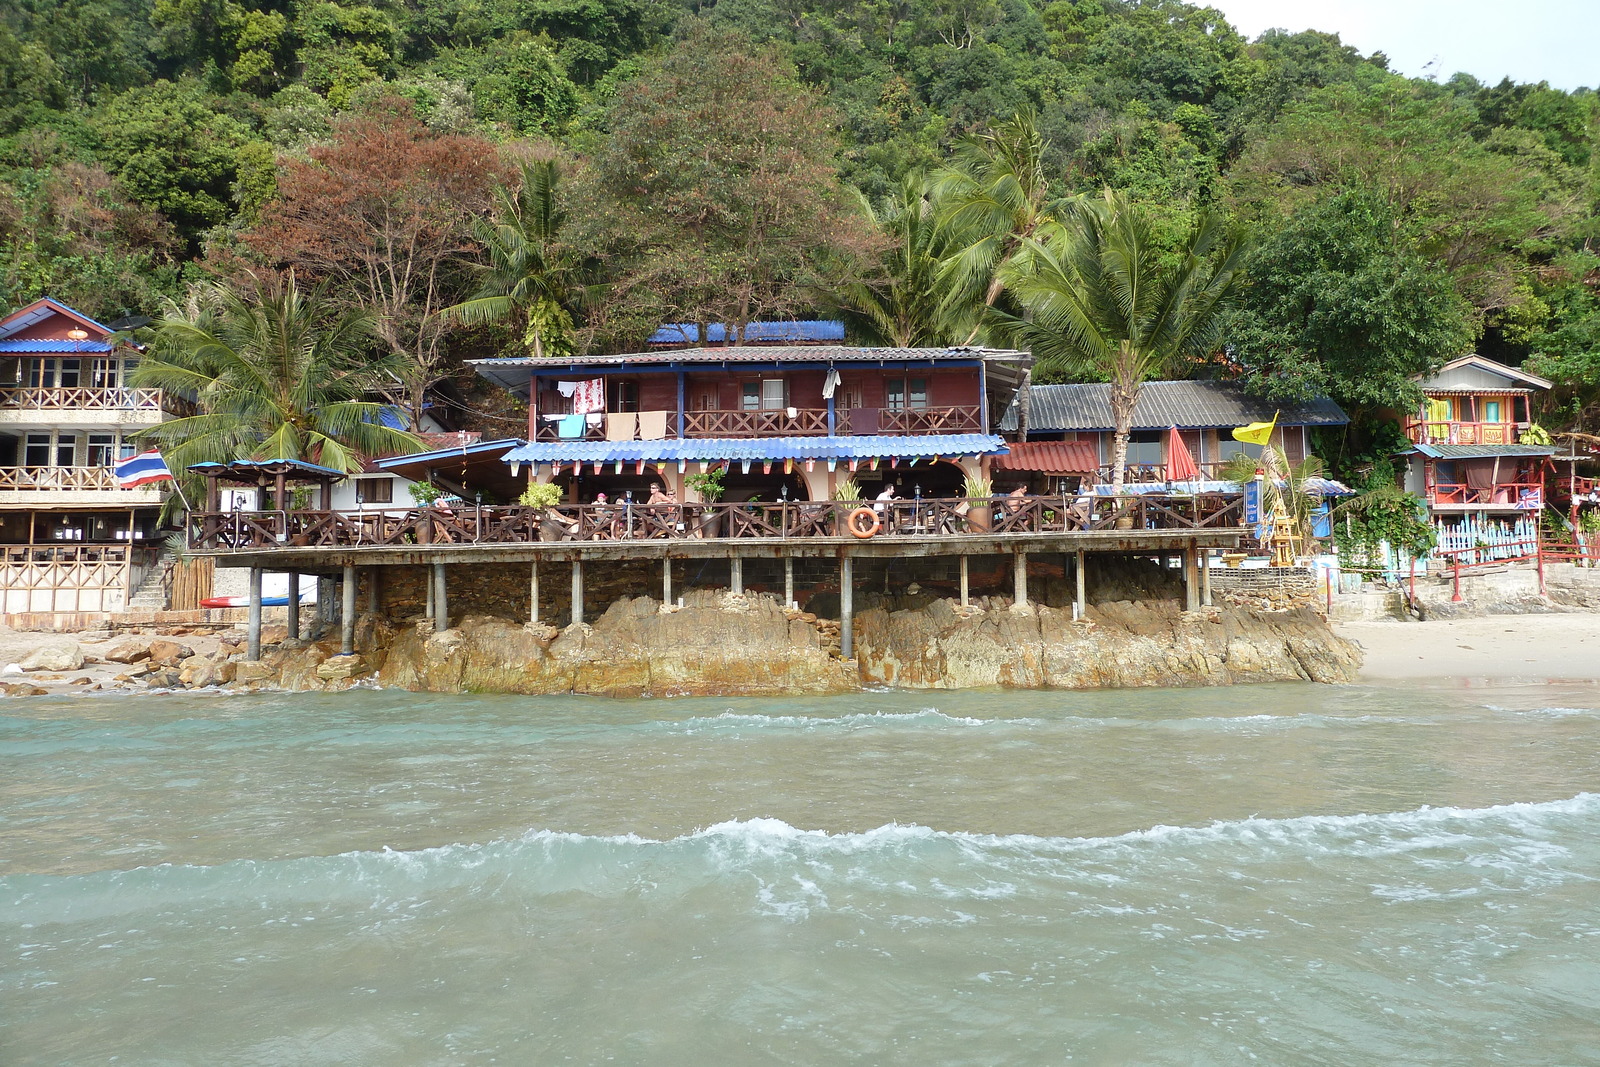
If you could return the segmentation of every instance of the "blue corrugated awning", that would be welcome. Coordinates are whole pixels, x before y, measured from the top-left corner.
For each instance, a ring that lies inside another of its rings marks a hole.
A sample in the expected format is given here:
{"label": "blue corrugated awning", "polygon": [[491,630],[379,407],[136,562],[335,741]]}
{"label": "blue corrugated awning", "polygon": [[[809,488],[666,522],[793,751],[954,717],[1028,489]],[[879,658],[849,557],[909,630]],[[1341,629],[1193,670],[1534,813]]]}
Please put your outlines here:
{"label": "blue corrugated awning", "polygon": [[226,463],[206,462],[191,465],[186,469],[204,474],[213,472],[239,474],[257,471],[276,474],[280,470],[289,473],[297,473],[309,475],[323,474],[346,478],[346,472],[307,461],[294,459],[277,458],[256,460],[237,459]]}
{"label": "blue corrugated awning", "polygon": [[1555,449],[1549,446],[1484,444],[1480,445],[1415,444],[1403,454],[1421,454],[1430,458],[1451,460],[1508,457],[1545,457],[1554,455]]}
{"label": "blue corrugated awning", "polygon": [[1000,436],[980,434],[914,436],[869,435],[848,437],[706,438],[621,441],[565,441],[525,444],[506,453],[506,463],[593,462],[650,462],[748,460],[757,461],[950,457],[1006,453],[1006,444]]}
{"label": "blue corrugated awning", "polygon": [[42,339],[28,340],[0,340],[0,354],[55,353],[104,353],[112,351],[112,345],[103,341]]}

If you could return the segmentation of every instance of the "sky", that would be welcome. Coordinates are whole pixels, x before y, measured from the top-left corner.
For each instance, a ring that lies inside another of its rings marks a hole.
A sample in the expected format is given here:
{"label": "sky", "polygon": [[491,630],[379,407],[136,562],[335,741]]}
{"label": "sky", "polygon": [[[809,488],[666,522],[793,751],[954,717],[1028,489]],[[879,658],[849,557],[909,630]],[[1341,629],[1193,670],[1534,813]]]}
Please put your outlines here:
{"label": "sky", "polygon": [[1570,91],[1581,86],[1600,87],[1600,0],[1297,0],[1193,0],[1220,9],[1236,29],[1252,40],[1268,28],[1278,27],[1293,32],[1308,29],[1338,33],[1342,41],[1366,54],[1381,50],[1390,58],[1390,68],[1408,76],[1436,76],[1441,82],[1462,70],[1491,85],[1508,76],[1517,82],[1549,82],[1552,87]]}

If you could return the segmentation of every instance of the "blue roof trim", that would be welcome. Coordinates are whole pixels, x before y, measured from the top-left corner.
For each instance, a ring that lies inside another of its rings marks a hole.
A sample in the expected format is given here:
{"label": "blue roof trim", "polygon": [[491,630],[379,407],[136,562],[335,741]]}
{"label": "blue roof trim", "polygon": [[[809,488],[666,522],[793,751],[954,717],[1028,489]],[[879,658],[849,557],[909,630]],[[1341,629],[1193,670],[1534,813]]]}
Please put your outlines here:
{"label": "blue roof trim", "polygon": [[341,478],[347,477],[346,472],[306,461],[282,458],[255,460],[234,460],[224,463],[212,461],[190,465],[187,469],[192,471],[203,472],[213,469],[249,469],[287,463],[298,469],[336,475]]}
{"label": "blue roof trim", "polygon": [[85,340],[81,341],[67,340],[37,339],[39,340],[0,340],[0,353],[104,353],[112,351],[113,346],[105,342]]}
{"label": "blue roof trim", "polygon": [[1444,445],[1414,444],[1400,455],[1420,454],[1434,459],[1512,458],[1533,458],[1555,455],[1555,447],[1528,445]]}
{"label": "blue roof trim", "polygon": [[393,466],[468,456],[487,452],[502,451],[526,444],[522,438],[510,438],[486,442],[480,442],[463,447],[454,447],[388,457],[375,461],[375,467],[380,470],[386,470]]}
{"label": "blue roof trim", "polygon": [[713,438],[669,439],[637,441],[564,441],[524,444],[503,456],[506,463],[571,462],[650,462],[747,460],[758,461],[945,457],[1004,454],[1008,448],[1000,436],[979,434],[904,436],[875,435],[848,437]]}
{"label": "blue roof trim", "polygon": [[[845,336],[844,323],[836,320],[797,320],[793,321],[759,321],[746,324],[744,334],[746,342],[777,342],[842,341]],[[698,325],[691,323],[670,323],[661,325],[649,338],[648,344],[694,344],[700,342]],[[728,339],[729,329],[724,323],[710,323],[706,329],[708,343],[723,343]]]}

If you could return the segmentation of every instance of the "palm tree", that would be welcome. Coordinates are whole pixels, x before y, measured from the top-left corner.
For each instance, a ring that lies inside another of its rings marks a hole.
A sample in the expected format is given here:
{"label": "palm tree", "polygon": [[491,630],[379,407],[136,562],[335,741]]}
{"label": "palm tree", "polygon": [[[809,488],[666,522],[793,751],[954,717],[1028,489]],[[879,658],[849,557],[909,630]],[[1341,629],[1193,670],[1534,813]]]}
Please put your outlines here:
{"label": "palm tree", "polygon": [[441,316],[466,324],[517,320],[523,329],[523,339],[535,358],[570,355],[575,328],[570,309],[588,303],[593,289],[587,284],[580,255],[560,239],[567,219],[558,202],[559,168],[554,160],[536,160],[521,164],[519,185],[514,189],[499,185],[495,191],[492,217],[474,223],[474,235],[487,251],[490,262],[479,267],[483,278],[473,297],[440,311]]}
{"label": "palm tree", "polygon": [[875,208],[864,195],[860,202],[869,220],[889,243],[879,262],[883,274],[878,279],[844,281],[823,295],[855,335],[868,342],[906,348],[947,343],[956,331],[944,309],[944,286],[939,282],[940,265],[948,250],[944,231],[937,226],[931,205],[929,183],[923,175],[912,173],[903,178],[900,188]]}
{"label": "palm tree", "polygon": [[360,468],[360,458],[416,451],[422,443],[413,435],[382,425],[383,405],[364,398],[392,379],[399,366],[392,356],[371,361],[372,319],[366,312],[338,311],[325,301],[320,289],[302,292],[292,273],[285,278],[256,279],[252,292],[242,294],[219,282],[198,291],[187,309],[167,300],[162,318],[152,325],[148,352],[131,377],[133,386],[158,388],[194,399],[198,412],[143,431],[143,436],[158,443],[175,474],[196,463],[249,458],[284,458],[302,460],[353,473]]}
{"label": "palm tree", "polygon": [[983,326],[982,309],[993,307],[1004,291],[1003,269],[1061,211],[1064,202],[1051,196],[1044,163],[1048,147],[1031,114],[1019,113],[991,131],[971,139],[959,149],[956,163],[939,173],[932,188],[941,227],[950,250],[939,275],[946,292],[945,311],[956,318],[974,314],[966,341],[970,344]]}
{"label": "palm tree", "polygon": [[1171,251],[1156,242],[1149,215],[1125,196],[1107,189],[1100,198],[1074,200],[1060,223],[1048,226],[1002,271],[1007,288],[1024,312],[1020,317],[999,310],[990,312],[998,332],[1034,352],[1036,376],[1109,381],[1114,437],[1112,464],[1114,492],[1122,493],[1132,416],[1143,381],[1172,374],[1187,361],[1215,350],[1224,309],[1241,275],[1243,235],[1209,211],[1202,212],[1181,247]]}

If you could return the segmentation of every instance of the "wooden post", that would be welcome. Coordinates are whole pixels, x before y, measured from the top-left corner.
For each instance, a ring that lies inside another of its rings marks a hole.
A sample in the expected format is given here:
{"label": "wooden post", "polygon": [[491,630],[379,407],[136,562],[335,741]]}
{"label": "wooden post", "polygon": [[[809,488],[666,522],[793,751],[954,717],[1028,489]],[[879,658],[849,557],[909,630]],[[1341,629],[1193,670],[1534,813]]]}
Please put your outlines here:
{"label": "wooden post", "polygon": [[1027,555],[1025,551],[1018,550],[1014,555],[1013,567],[1014,589],[1014,606],[1019,607],[1028,604],[1028,598],[1026,565]]}
{"label": "wooden post", "polygon": [[571,623],[575,625],[583,622],[583,566],[581,558],[574,557],[571,566]]}
{"label": "wooden post", "polygon": [[286,624],[288,638],[298,640],[300,636],[299,613],[299,584],[300,576],[298,572],[291,571],[287,576],[288,586],[288,598]]}
{"label": "wooden post", "polygon": [[786,555],[784,559],[785,569],[785,605],[790,608],[797,607],[794,592],[794,581],[793,556]]}
{"label": "wooden post", "polygon": [[673,602],[672,585],[672,566],[670,557],[663,554],[663,571],[662,602],[664,606],[671,606]]}
{"label": "wooden post", "polygon": [[346,564],[343,569],[342,607],[341,624],[341,655],[352,655],[354,651],[354,644],[356,621],[357,578],[355,566]]}
{"label": "wooden post", "polygon": [[262,602],[262,570],[257,567],[251,567],[249,573],[249,581],[246,658],[253,661],[260,659],[261,649]]}
{"label": "wooden post", "polygon": [[540,607],[539,580],[539,566],[537,556],[530,561],[530,625],[539,623]]}
{"label": "wooden post", "polygon": [[841,556],[840,567],[841,653],[843,659],[853,659],[853,573],[852,558],[846,554]]}
{"label": "wooden post", "polygon": [[441,632],[448,629],[449,616],[446,577],[446,564],[436,562],[433,566],[433,572],[435,620],[435,632]]}
{"label": "wooden post", "polygon": [[1185,610],[1191,612],[1199,610],[1200,604],[1200,593],[1196,546],[1192,543],[1185,547],[1182,557],[1185,593]]}
{"label": "wooden post", "polygon": [[1086,609],[1086,552],[1081,549],[1076,551],[1075,569],[1076,589],[1074,608],[1074,619],[1081,619],[1085,617]]}
{"label": "wooden post", "polygon": [[964,608],[969,606],[969,557],[965,553],[959,557],[959,586],[960,604]]}
{"label": "wooden post", "polygon": [[730,560],[730,588],[732,593],[738,595],[743,593],[742,557],[732,556]]}

